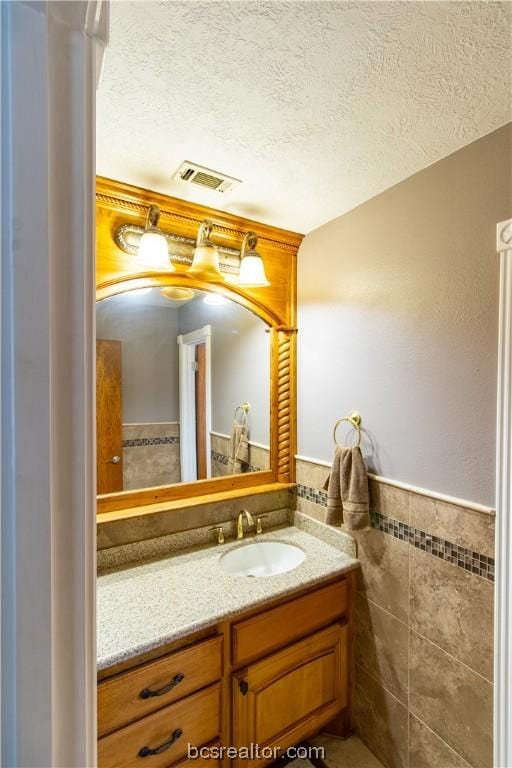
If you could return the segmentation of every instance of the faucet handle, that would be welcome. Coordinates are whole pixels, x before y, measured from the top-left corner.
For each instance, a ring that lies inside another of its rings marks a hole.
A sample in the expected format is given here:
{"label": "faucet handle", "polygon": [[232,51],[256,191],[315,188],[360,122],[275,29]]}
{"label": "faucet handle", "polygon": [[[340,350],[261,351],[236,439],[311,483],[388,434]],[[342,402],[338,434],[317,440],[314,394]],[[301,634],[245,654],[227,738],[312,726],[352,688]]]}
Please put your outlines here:
{"label": "faucet handle", "polygon": [[215,526],[209,529],[211,531],[215,531],[217,534],[217,544],[223,544],[225,540],[223,528],[222,526]]}
{"label": "faucet handle", "polygon": [[269,513],[263,513],[257,516],[256,525],[256,534],[261,534],[263,531],[261,522],[264,518],[268,517]]}

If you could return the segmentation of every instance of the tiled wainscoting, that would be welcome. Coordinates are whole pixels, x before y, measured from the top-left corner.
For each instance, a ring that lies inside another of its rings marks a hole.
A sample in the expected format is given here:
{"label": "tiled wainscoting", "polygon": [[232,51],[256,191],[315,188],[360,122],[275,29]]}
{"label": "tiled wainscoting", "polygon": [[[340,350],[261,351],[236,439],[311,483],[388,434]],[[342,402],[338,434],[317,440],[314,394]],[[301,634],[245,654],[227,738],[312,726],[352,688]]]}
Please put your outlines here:
{"label": "tiled wainscoting", "polygon": [[[211,442],[211,465],[212,477],[224,476],[228,474],[229,442],[229,436],[216,432],[212,432],[210,436]],[[269,469],[269,449],[256,443],[249,441],[249,463],[242,468],[242,472],[254,472]]]}
{"label": "tiled wainscoting", "polygon": [[131,423],[123,425],[123,484],[124,490],[130,490],[180,482],[181,478],[180,461],[180,445],[179,422],[158,422],[156,423]]}
{"label": "tiled wainscoting", "polygon": [[[489,768],[492,764],[492,721],[494,533],[494,511],[477,510],[471,505],[448,503],[425,494],[402,489],[376,480],[370,480],[372,528],[355,534],[362,566],[356,599],[356,725],[359,736],[388,768]],[[297,509],[319,520],[325,519],[326,494],[322,489],[330,469],[312,462],[297,460]]]}

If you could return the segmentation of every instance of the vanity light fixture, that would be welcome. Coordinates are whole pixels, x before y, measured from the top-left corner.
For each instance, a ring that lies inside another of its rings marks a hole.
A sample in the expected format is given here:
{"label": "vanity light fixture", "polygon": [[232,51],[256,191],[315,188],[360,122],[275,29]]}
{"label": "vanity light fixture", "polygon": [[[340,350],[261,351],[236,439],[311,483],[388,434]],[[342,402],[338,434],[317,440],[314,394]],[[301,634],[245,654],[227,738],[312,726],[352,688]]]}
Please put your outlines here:
{"label": "vanity light fixture", "polygon": [[187,271],[187,274],[205,280],[225,280],[219,269],[219,257],[217,248],[210,239],[213,229],[213,222],[206,220],[201,223],[198,231],[192,264]]}
{"label": "vanity light fixture", "polygon": [[255,232],[248,232],[245,236],[242,243],[241,252],[240,270],[237,284],[241,286],[252,287],[264,287],[270,285],[265,273],[263,260],[260,254],[255,251],[258,238]]}
{"label": "vanity light fixture", "polygon": [[175,268],[170,259],[168,250],[167,241],[165,237],[157,226],[160,215],[160,210],[158,206],[154,205],[150,205],[146,220],[145,230],[140,239],[138,250],[139,257],[146,262],[152,269],[164,269],[168,271],[175,271]]}

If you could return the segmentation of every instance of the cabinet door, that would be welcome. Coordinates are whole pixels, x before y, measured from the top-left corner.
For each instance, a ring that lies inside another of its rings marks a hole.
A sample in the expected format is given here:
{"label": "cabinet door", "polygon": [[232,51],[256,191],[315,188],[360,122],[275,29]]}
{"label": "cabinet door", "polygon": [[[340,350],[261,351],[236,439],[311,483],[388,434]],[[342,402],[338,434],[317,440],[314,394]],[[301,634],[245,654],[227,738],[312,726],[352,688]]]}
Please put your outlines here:
{"label": "cabinet door", "polygon": [[[239,759],[238,764],[251,768],[271,762],[278,756],[270,753],[270,748],[283,750],[313,735],[348,705],[348,681],[347,626],[336,624],[256,663],[237,673],[233,679],[233,742],[239,748],[244,747],[250,750],[249,759]],[[256,755],[256,744],[261,753]]]}

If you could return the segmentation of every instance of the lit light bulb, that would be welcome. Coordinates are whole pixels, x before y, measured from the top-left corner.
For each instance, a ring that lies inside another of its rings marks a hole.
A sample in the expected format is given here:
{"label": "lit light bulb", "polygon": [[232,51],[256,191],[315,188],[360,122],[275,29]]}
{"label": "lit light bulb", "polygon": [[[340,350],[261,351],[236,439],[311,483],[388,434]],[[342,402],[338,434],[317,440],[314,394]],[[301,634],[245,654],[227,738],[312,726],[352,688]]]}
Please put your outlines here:
{"label": "lit light bulb", "polygon": [[265,273],[263,260],[259,254],[255,250],[257,243],[257,236],[254,232],[250,232],[245,235],[242,245],[241,252],[240,270],[237,283],[241,286],[252,287],[264,287],[270,285]]}
{"label": "lit light bulb", "polygon": [[149,268],[159,270],[164,269],[168,271],[175,271],[175,267],[170,260],[168,251],[167,240],[157,226],[160,214],[159,208],[155,205],[151,205],[147,217],[145,230],[139,241],[138,254],[141,260],[145,262]]}
{"label": "lit light bulb", "polygon": [[194,252],[192,265],[188,269],[186,273],[203,280],[223,280],[223,276],[220,271],[219,264],[219,257],[217,248],[209,239],[214,227],[211,221],[206,220],[201,223],[199,228]]}

